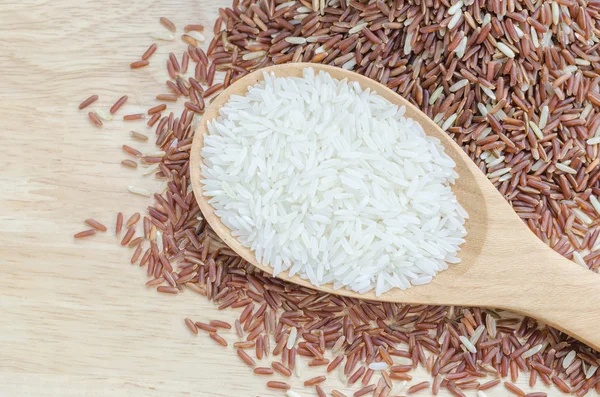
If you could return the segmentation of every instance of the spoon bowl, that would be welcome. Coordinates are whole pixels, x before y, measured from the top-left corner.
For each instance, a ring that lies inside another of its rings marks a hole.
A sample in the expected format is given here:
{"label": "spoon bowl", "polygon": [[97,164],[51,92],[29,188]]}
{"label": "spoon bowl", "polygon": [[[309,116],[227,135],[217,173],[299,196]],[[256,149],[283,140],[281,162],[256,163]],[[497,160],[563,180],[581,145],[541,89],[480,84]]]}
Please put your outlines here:
{"label": "spoon bowl", "polygon": [[368,88],[395,104],[406,107],[405,116],[418,122],[427,134],[439,139],[448,155],[454,160],[459,177],[452,188],[458,200],[470,216],[465,225],[467,233],[459,255],[461,262],[437,274],[429,284],[412,287],[406,290],[393,289],[379,296],[372,291],[362,294],[344,289],[334,289],[330,283],[317,287],[297,275],[291,277],[285,272],[278,274],[278,278],[311,288],[334,294],[369,300],[436,305],[479,306],[506,309],[536,318],[583,341],[596,349],[600,348],[600,280],[600,276],[560,256],[533,234],[488,179],[462,149],[436,124],[416,107],[387,87],[362,75],[339,68],[320,64],[298,63],[273,66],[250,73],[231,85],[208,106],[195,134],[191,151],[190,168],[193,190],[204,217],[218,236],[233,250],[248,262],[271,275],[274,270],[257,262],[253,251],[241,244],[215,214],[203,192],[201,167],[204,163],[201,155],[208,122],[219,116],[220,109],[232,95],[244,95],[249,87],[263,80],[263,73],[273,73],[278,77],[301,77],[304,69],[311,66],[316,72],[325,71],[335,78],[358,82],[363,89]]}

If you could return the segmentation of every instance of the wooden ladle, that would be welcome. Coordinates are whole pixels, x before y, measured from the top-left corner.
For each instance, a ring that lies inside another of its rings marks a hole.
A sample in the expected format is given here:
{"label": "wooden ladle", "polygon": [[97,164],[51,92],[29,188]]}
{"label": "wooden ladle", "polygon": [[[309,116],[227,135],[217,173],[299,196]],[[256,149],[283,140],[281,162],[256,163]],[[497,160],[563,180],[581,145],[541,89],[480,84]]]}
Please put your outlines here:
{"label": "wooden ladle", "polygon": [[215,214],[203,192],[201,166],[203,162],[201,152],[208,121],[218,116],[219,110],[228,100],[231,95],[244,95],[249,87],[263,79],[263,72],[273,73],[279,77],[301,77],[304,68],[311,67],[317,71],[325,71],[335,78],[356,81],[364,88],[368,88],[395,104],[406,107],[406,115],[420,123],[426,133],[439,139],[445,147],[445,151],[455,162],[459,177],[453,189],[459,201],[470,215],[466,225],[468,233],[460,254],[461,262],[438,274],[430,284],[410,288],[406,290],[394,289],[378,297],[372,292],[361,295],[344,289],[334,290],[330,284],[316,287],[298,276],[290,277],[283,271],[278,277],[291,282],[330,293],[371,300],[423,304],[493,307],[505,309],[538,319],[578,339],[595,348],[600,350],[600,276],[564,258],[550,248],[533,234],[496,189],[457,144],[421,111],[390,89],[364,76],[331,66],[297,63],[269,67],[249,74],[230,86],[211,103],[197,128],[191,151],[191,175],[193,191],[206,220],[225,243],[248,262],[272,275],[272,269],[258,263],[253,252],[238,242]]}

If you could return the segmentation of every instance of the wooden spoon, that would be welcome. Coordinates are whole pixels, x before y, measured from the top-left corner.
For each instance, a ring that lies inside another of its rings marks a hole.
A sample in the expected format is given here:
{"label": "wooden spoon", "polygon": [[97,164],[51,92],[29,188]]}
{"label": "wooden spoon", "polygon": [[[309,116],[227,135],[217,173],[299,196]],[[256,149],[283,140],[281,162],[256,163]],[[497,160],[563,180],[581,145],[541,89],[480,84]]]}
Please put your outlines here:
{"label": "wooden spoon", "polygon": [[191,175],[193,191],[205,218],[222,240],[245,260],[271,275],[273,270],[258,263],[252,251],[238,242],[215,214],[203,192],[201,169],[202,161],[201,152],[208,121],[218,116],[219,109],[225,104],[231,95],[245,95],[248,87],[262,80],[264,71],[280,77],[292,76],[301,77],[304,68],[311,67],[317,71],[326,71],[335,78],[356,81],[364,88],[369,88],[393,103],[406,107],[406,116],[419,122],[426,133],[439,139],[444,146],[447,154],[455,161],[459,177],[453,189],[459,201],[470,215],[466,225],[468,233],[460,254],[461,262],[438,274],[430,284],[413,287],[407,290],[394,289],[378,297],[372,292],[361,295],[344,289],[334,290],[330,284],[316,287],[298,276],[290,277],[283,272],[277,276],[282,279],[329,293],[371,300],[439,305],[480,306],[505,309],[533,317],[573,336],[596,349],[600,349],[600,276],[564,258],[550,248],[533,234],[492,184],[456,143],[419,109],[388,88],[364,76],[331,66],[297,63],[269,67],[249,74],[230,86],[211,103],[197,128],[191,151]]}

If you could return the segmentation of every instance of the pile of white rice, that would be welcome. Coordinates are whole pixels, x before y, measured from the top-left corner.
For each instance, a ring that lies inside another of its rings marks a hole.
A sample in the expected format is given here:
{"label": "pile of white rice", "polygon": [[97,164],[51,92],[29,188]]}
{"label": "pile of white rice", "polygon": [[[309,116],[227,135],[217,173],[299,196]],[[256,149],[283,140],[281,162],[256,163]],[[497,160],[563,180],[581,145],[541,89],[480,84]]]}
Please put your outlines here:
{"label": "pile of white rice", "polygon": [[300,275],[316,285],[333,282],[335,288],[345,287],[360,293],[375,289],[377,296],[395,287],[403,289],[416,285],[429,283],[438,272],[459,261],[456,255],[466,233],[464,223],[467,214],[457,201],[450,186],[458,176],[454,170],[455,163],[446,155],[438,139],[426,135],[418,123],[403,116],[405,110],[368,90],[362,90],[358,83],[334,79],[324,71],[316,75],[311,68],[305,70],[302,78],[280,78],[265,74],[263,81],[250,88],[245,96],[232,96],[220,111],[220,117],[210,122],[202,154],[205,165],[202,170],[204,191],[216,213],[242,244],[252,249],[261,263],[272,267],[275,275],[283,271]]}

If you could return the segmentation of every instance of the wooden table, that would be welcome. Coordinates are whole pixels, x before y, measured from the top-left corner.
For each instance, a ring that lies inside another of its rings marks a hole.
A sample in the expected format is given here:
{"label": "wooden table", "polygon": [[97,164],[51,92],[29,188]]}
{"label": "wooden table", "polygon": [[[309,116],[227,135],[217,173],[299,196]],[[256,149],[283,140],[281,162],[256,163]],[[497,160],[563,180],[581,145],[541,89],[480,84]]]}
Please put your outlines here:
{"label": "wooden table", "polygon": [[[25,1],[9,1],[0,3],[0,143],[3,148],[0,165],[0,396],[282,396],[265,388],[266,379],[257,377],[232,352],[217,345],[204,333],[194,337],[184,325],[183,318],[233,320],[234,311],[219,312],[205,299],[190,292],[177,296],[166,296],[144,287],[145,273],[139,267],[128,264],[131,251],[117,244],[113,232],[75,241],[72,234],[86,228],[82,220],[93,216],[113,229],[117,210],[129,215],[150,205],[150,199],[127,193],[128,184],[155,190],[160,183],[152,177],[142,177],[142,170],[125,169],[119,162],[125,157],[120,146],[130,141],[129,129],[146,130],[144,123],[106,122],[102,130],[93,126],[77,105],[92,93],[101,97],[91,108],[108,109],[117,98],[127,93],[130,99],[122,113],[144,111],[156,103],[154,96],[162,90],[166,93],[164,60],[171,49],[180,54],[185,47],[181,41],[161,42],[150,67],[132,72],[128,63],[138,59],[152,41],[149,33],[167,31],[157,22],[160,16],[170,17],[180,29],[187,23],[203,23],[211,32],[218,8],[231,4],[229,0],[173,0]],[[324,389],[355,390],[344,386],[334,373]],[[304,396],[315,395],[314,388],[303,390],[301,378],[293,378],[294,389]],[[490,397],[509,395],[502,386],[488,393]],[[414,380],[429,380],[429,376],[419,371]],[[145,150],[154,149],[151,144],[135,146]],[[523,375],[519,384],[527,384]]]}

